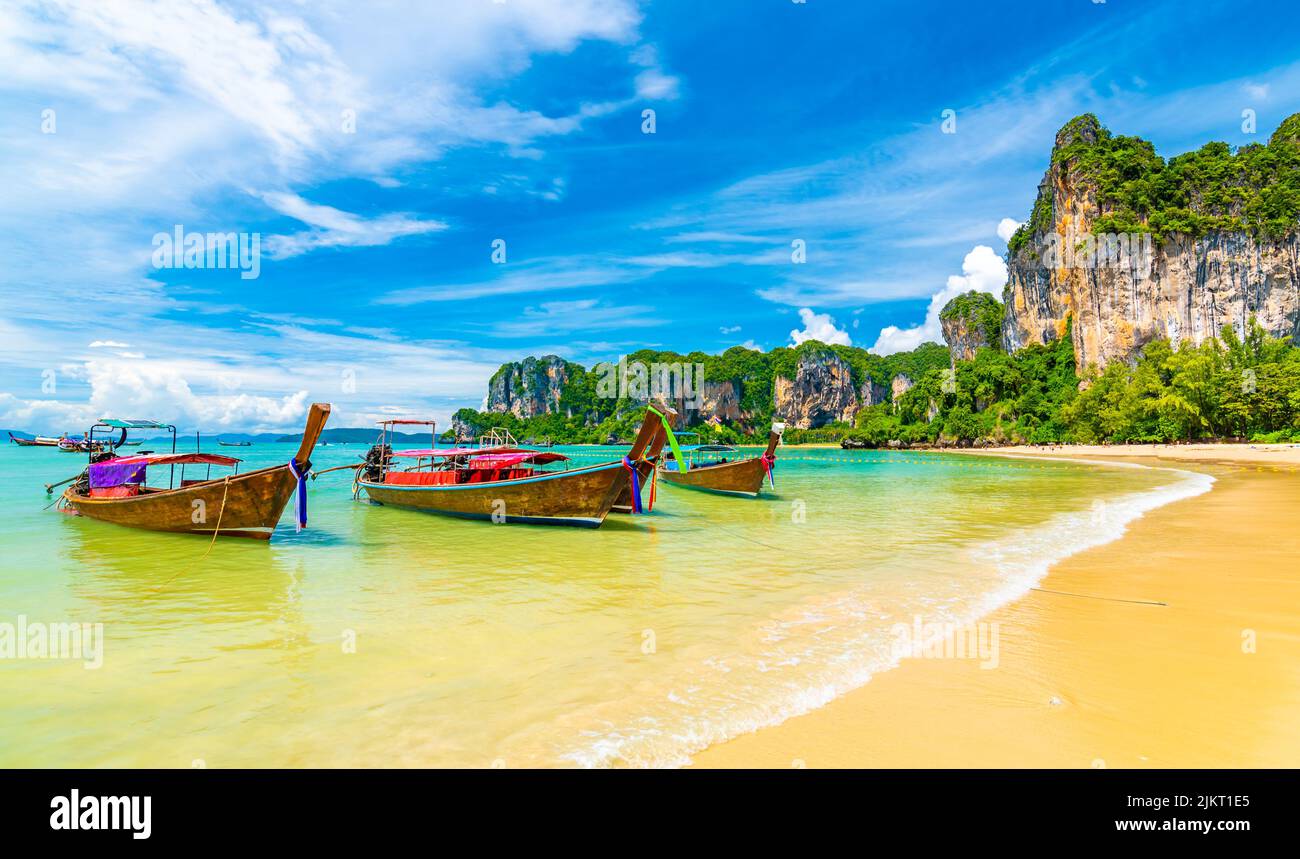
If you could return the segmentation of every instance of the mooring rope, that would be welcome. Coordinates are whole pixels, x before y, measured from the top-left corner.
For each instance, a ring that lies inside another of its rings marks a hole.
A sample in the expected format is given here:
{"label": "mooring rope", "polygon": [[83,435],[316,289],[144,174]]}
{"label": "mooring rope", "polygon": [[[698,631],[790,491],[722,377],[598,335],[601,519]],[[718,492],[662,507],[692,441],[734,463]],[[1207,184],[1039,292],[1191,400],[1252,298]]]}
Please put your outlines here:
{"label": "mooring rope", "polygon": [[1108,601],[1136,604],[1162,606],[1167,606],[1168,604],[1161,601],[1118,598],[1104,596],[1076,593],[1035,587],[1030,590],[1053,594]]}
{"label": "mooring rope", "polygon": [[209,545],[203,554],[187,567],[178,572],[161,585],[155,589],[155,593],[159,593],[174,581],[181,575],[189,572],[204,561],[210,553],[220,532],[220,528],[224,511],[224,507],[228,497],[228,490],[230,482],[230,474],[223,479],[223,496],[217,522]]}

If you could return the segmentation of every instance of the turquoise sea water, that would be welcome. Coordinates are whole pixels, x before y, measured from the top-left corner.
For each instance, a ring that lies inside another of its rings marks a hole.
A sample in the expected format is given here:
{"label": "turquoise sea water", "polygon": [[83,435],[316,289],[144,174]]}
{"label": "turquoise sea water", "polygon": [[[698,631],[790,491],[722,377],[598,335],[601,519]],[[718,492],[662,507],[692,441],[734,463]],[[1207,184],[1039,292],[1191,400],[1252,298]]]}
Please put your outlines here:
{"label": "turquoise sea water", "polygon": [[[349,471],[309,483],[309,529],[296,534],[289,507],[271,543],[219,539],[209,555],[207,538],[156,534],[75,518],[48,508],[43,486],[83,467],[81,456],[8,445],[1,448],[0,623],[102,623],[102,666],[75,659],[0,658],[0,766],[646,766],[683,764],[696,749],[824,704],[893,665],[890,628],[898,622],[966,622],[1025,592],[1055,559],[1119,535],[1125,523],[1151,507],[1206,488],[1206,478],[1165,470],[921,453],[780,449],[776,490],[755,501],[720,497],[660,485],[653,513],[609,519],[599,531],[468,522],[352,501]],[[221,450],[246,459],[245,469],[289,460],[293,444]],[[336,445],[316,450],[315,468],[354,462],[366,446]],[[571,448],[578,464],[610,457],[611,449]]]}

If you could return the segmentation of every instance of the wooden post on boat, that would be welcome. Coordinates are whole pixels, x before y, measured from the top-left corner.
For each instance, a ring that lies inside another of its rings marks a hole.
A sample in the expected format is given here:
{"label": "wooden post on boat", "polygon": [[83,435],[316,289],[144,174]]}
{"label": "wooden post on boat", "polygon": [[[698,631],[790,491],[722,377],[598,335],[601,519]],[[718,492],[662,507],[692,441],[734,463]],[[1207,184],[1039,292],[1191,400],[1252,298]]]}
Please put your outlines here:
{"label": "wooden post on boat", "polygon": [[46,490],[47,494],[52,494],[52,489],[73,482],[82,476],[85,472],[83,472],[59,482],[50,484],[46,484]]}
{"label": "wooden post on boat", "polygon": [[[629,460],[635,462],[643,458],[648,450],[652,458],[658,455],[667,439],[667,431],[662,421],[654,412],[647,409],[646,416],[628,455]],[[664,402],[654,404],[658,411],[670,424],[674,422],[678,413]]]}
{"label": "wooden post on boat", "polygon": [[785,428],[785,424],[781,422],[774,422],[771,428],[767,447],[764,456],[769,457],[774,456],[775,450],[780,442]]}
{"label": "wooden post on boat", "polygon": [[313,403],[310,409],[299,450],[294,457],[294,461],[301,471],[310,467],[310,456],[322,432],[331,411],[331,404],[325,403]]}

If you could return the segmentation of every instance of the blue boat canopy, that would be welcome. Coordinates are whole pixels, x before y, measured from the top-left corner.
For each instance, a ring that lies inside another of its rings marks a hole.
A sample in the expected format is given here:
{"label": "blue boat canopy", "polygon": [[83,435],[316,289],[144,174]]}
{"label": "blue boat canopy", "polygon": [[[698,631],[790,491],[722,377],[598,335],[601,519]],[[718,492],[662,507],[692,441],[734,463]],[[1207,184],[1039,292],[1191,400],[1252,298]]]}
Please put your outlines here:
{"label": "blue boat canopy", "polygon": [[149,420],[135,420],[131,421],[112,419],[100,419],[99,425],[120,429],[169,429],[170,425],[164,424]]}

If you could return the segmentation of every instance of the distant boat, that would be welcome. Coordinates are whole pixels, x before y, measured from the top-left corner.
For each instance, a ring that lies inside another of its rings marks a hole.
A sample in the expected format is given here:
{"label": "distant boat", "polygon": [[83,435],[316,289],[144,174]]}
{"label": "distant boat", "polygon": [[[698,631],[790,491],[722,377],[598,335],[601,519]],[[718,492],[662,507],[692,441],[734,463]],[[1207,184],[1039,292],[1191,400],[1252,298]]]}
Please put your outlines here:
{"label": "distant boat", "polygon": [[84,438],[63,438],[56,441],[59,450],[63,452],[80,453],[87,453],[92,450],[99,452],[110,450],[115,446],[111,441],[98,441],[92,442]]}
{"label": "distant boat", "polygon": [[252,446],[252,441],[237,441],[231,442],[219,440],[218,441],[219,446],[236,447],[245,447]]}
{"label": "distant boat", "polygon": [[675,460],[661,464],[658,476],[672,485],[724,494],[758,497],[765,477],[773,483],[772,471],[775,466],[775,451],[784,429],[784,423],[773,423],[767,447],[762,456],[733,459],[726,457],[730,453],[738,453],[737,449],[728,445],[696,445],[681,449],[686,460],[683,464]]}
{"label": "distant boat", "polygon": [[26,439],[15,437],[11,431],[8,434],[11,442],[23,447],[38,446],[57,447],[60,440],[56,438],[36,436],[32,439]]}

